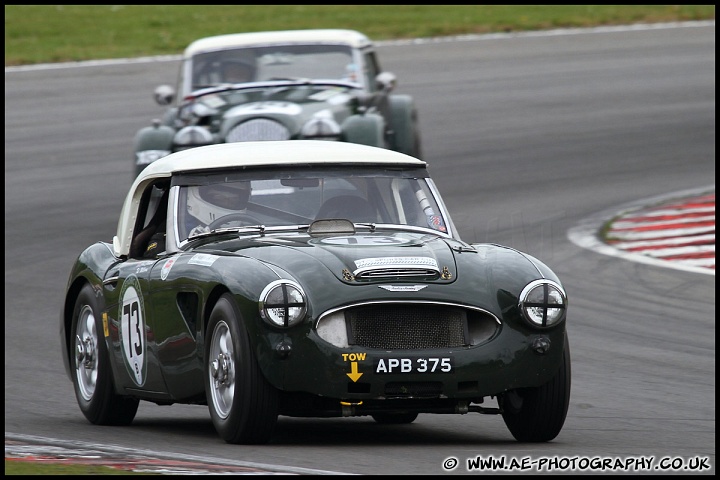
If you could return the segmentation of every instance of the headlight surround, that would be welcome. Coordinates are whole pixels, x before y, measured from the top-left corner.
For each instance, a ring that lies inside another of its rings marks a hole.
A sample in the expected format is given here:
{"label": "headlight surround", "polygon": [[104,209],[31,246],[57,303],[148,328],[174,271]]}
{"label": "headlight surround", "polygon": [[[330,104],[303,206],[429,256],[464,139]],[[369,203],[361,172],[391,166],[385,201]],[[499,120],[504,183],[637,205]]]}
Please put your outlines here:
{"label": "headlight surround", "polygon": [[211,144],[215,143],[212,135],[206,128],[198,126],[186,126],[179,130],[175,135],[173,141],[178,150],[183,149]]}
{"label": "headlight surround", "polygon": [[341,133],[341,128],[337,122],[334,119],[326,117],[314,117],[304,124],[300,133],[303,139],[323,140],[336,141],[340,139]]}
{"label": "headlight surround", "polygon": [[271,282],[264,288],[260,296],[259,303],[259,309],[261,318],[269,324],[275,327],[288,328],[298,324],[305,318],[307,312],[306,297],[301,287],[298,283],[288,280],[283,279]]}
{"label": "headlight surround", "polygon": [[522,291],[519,298],[519,307],[524,318],[532,325],[538,327],[552,327],[562,322],[566,318],[567,302],[567,296],[563,288],[557,283],[552,280],[541,279],[530,282]]}

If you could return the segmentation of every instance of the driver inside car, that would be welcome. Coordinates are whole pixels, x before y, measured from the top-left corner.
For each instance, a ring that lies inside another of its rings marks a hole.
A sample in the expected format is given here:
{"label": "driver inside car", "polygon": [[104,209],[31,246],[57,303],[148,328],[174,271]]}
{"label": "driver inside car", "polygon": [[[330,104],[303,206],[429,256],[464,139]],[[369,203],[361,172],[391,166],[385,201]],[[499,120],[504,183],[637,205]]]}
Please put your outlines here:
{"label": "driver inside car", "polygon": [[221,78],[224,83],[240,83],[249,82],[254,79],[255,70],[254,67],[244,62],[234,61],[232,62],[226,62],[222,64]]}
{"label": "driver inside car", "polygon": [[237,182],[189,187],[187,195],[187,211],[190,217],[196,224],[190,231],[189,236],[208,232],[215,228],[239,223],[237,219],[229,218],[227,224],[222,223],[215,225],[211,224],[228,215],[246,213],[251,191],[250,181],[237,181]]}

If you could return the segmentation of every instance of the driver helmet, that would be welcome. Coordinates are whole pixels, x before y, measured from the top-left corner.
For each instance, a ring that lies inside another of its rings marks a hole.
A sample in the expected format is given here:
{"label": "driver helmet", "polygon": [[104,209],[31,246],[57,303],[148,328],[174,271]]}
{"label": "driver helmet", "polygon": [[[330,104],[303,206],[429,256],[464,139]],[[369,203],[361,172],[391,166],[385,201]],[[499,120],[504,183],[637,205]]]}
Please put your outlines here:
{"label": "driver helmet", "polygon": [[220,65],[220,78],[223,83],[244,83],[254,80],[256,71],[255,65],[245,60],[228,60],[222,62]]}
{"label": "driver helmet", "polygon": [[244,211],[247,207],[251,191],[251,186],[249,181],[237,181],[237,182],[196,186],[188,187],[187,202],[187,212],[204,224],[208,225],[213,221],[223,216],[238,212]]}

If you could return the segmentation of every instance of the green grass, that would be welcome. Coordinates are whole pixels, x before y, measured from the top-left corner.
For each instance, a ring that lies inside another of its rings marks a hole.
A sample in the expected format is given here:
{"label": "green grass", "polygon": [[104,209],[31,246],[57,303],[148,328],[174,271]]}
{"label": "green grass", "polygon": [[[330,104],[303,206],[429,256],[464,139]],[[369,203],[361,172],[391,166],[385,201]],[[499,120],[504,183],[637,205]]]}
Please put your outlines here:
{"label": "green grass", "polygon": [[123,470],[106,466],[98,465],[77,465],[67,464],[38,462],[38,463],[33,462],[5,459],[5,475],[104,475],[131,475],[148,474]]}
{"label": "green grass", "polygon": [[[247,31],[317,28],[348,28],[361,31],[374,40],[378,40],[566,28],[715,19],[715,5],[572,5],[568,6],[440,5],[421,6],[409,5],[266,5],[209,5],[205,6],[157,5],[5,5],[5,66],[43,63],[178,54],[193,40],[206,36]],[[100,466],[56,464],[42,462],[32,463],[5,459],[5,475],[75,475],[136,474],[132,472]]]}
{"label": "green grass", "polygon": [[501,5],[326,5],[88,5],[5,5],[5,66],[43,63],[178,54],[192,41],[205,36],[250,31],[315,28],[346,28],[358,30],[377,40],[502,32],[639,23],[648,23],[715,19],[715,5],[571,5],[567,6]]}

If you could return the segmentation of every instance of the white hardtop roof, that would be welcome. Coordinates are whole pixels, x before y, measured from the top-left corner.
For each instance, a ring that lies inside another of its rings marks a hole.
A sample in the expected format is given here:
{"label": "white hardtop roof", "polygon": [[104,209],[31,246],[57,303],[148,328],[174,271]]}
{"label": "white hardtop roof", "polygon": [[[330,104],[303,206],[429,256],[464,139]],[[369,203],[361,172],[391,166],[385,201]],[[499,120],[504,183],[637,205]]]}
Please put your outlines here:
{"label": "white hardtop roof", "polygon": [[317,43],[328,44],[345,44],[355,48],[363,48],[372,44],[368,37],[358,31],[339,29],[310,29],[305,30],[270,31],[231,34],[208,37],[194,41],[184,51],[185,58],[189,58],[198,53],[250,46],[278,44],[313,44]]}
{"label": "white hardtop roof", "polygon": [[135,186],[150,177],[157,178],[167,177],[176,172],[188,172],[202,170],[241,167],[279,166],[301,164],[325,164],[329,165],[348,164],[410,165],[425,166],[426,162],[392,150],[353,143],[334,141],[306,140],[287,140],[283,141],[263,141],[226,143],[192,148],[174,153],[151,163],[137,176]]}
{"label": "white hardtop roof", "polygon": [[174,173],[250,167],[277,167],[308,164],[319,165],[346,165],[405,166],[426,167],[426,162],[404,154],[387,149],[346,142],[311,140],[287,140],[279,141],[236,142],[197,147],[173,153],[150,164],[137,176],[126,196],[120,215],[116,236],[113,240],[113,246],[117,255],[128,255],[137,211],[143,192],[147,186],[157,180],[171,177]]}

